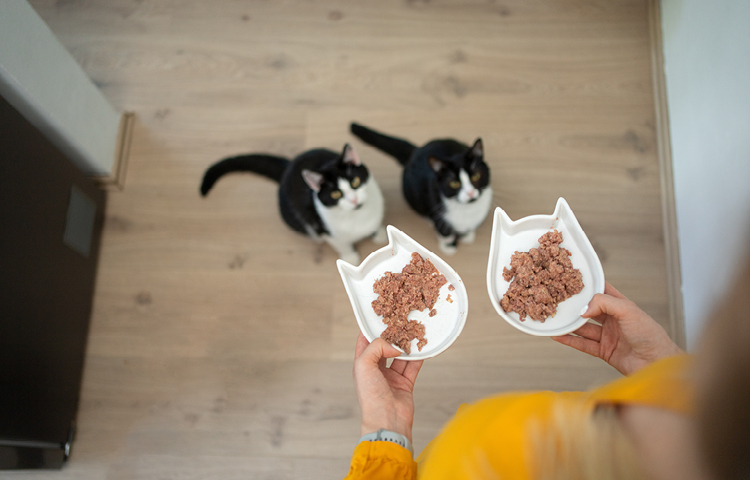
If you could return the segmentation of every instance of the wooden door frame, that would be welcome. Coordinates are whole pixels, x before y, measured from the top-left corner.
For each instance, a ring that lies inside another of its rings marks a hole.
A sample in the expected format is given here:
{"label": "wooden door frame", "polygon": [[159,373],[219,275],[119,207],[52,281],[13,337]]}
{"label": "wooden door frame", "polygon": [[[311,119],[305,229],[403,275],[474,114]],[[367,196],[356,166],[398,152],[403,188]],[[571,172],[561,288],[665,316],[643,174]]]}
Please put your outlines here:
{"label": "wooden door frame", "polygon": [[125,179],[129,157],[135,121],[135,113],[128,111],[122,114],[119,126],[114,155],[114,159],[112,171],[109,175],[103,176],[92,176],[91,178],[102,188],[115,188],[119,190],[124,190]]}
{"label": "wooden door frame", "polygon": [[652,77],[655,112],[656,141],[660,174],[663,232],[665,248],[669,302],[669,319],[668,332],[673,340],[682,348],[686,347],[683,299],[681,285],[681,269],[672,162],[667,95],[665,77],[660,0],[647,0],[648,16],[652,69]]}

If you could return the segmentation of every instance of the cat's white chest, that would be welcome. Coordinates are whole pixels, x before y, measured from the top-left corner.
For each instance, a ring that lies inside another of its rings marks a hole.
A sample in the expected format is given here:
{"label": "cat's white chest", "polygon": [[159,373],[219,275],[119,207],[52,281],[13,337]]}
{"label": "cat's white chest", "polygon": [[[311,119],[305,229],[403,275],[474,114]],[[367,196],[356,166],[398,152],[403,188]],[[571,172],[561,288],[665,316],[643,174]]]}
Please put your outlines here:
{"label": "cat's white chest", "polygon": [[337,207],[327,208],[315,196],[314,200],[316,209],[327,229],[337,241],[355,243],[376,233],[382,223],[385,207],[382,193],[375,179],[371,176],[362,188],[366,189],[366,200],[357,210],[345,210]]}
{"label": "cat's white chest", "polygon": [[465,233],[474,231],[480,226],[488,214],[492,204],[493,195],[492,188],[488,186],[482,192],[475,202],[467,203],[461,203],[454,199],[444,199],[443,203],[445,208],[444,218],[450,223],[455,231],[459,233]]}

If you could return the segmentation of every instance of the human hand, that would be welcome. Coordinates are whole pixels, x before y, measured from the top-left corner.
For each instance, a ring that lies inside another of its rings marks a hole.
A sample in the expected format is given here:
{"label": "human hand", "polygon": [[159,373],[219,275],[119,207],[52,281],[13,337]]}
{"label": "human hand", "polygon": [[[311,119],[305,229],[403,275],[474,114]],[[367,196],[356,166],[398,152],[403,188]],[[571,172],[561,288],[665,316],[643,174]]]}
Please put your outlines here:
{"label": "human hand", "polygon": [[598,324],[588,323],[569,335],[552,337],[553,340],[604,360],[624,375],[628,375],[644,367],[661,358],[684,353],[669,337],[665,330],[647,314],[608,283],[606,283],[604,294],[595,294],[582,317],[594,319]]}
{"label": "human hand", "polygon": [[402,353],[381,338],[377,338],[371,344],[360,332],[356,346],[353,373],[358,398],[362,413],[361,434],[373,433],[381,428],[405,435],[411,443],[414,412],[413,393],[414,383],[424,361],[394,360],[390,368],[386,367],[387,358],[397,357]]}

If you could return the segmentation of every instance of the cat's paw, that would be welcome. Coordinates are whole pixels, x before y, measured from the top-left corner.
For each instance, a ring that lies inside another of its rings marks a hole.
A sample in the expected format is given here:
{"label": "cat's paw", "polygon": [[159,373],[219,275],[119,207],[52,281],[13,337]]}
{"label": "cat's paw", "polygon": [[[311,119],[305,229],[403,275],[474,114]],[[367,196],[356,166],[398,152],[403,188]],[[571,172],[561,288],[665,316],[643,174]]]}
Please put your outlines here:
{"label": "cat's paw", "polygon": [[358,252],[354,251],[350,252],[340,254],[340,258],[345,261],[355,266],[359,265],[360,261],[360,256]]}
{"label": "cat's paw", "polygon": [[384,226],[381,226],[375,234],[373,235],[372,240],[375,243],[379,245],[384,245],[388,243],[388,240],[386,230]]}
{"label": "cat's paw", "polygon": [[439,247],[442,252],[448,255],[454,255],[457,251],[457,244],[455,236],[445,237],[439,236],[438,241]]}
{"label": "cat's paw", "polygon": [[463,243],[468,244],[472,244],[474,243],[476,238],[475,231],[471,231],[462,235],[460,238],[460,242]]}

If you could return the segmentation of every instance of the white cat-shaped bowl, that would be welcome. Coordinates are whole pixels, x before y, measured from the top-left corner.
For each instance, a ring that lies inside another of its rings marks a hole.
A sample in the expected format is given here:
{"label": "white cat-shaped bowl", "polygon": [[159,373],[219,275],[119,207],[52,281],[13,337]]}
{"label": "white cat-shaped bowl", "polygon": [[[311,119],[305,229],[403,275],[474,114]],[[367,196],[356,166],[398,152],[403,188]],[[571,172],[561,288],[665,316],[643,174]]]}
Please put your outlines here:
{"label": "white cat-shaped bowl", "polygon": [[[416,252],[433,263],[437,270],[445,276],[447,283],[440,288],[439,297],[434,306],[438,314],[429,318],[429,310],[413,311],[408,315],[408,319],[418,321],[425,325],[425,337],[427,344],[419,351],[416,345],[418,340],[412,340],[410,354],[403,353],[399,358],[405,360],[420,360],[433,357],[445,351],[459,336],[465,324],[468,311],[468,296],[463,282],[455,270],[439,257],[390,224],[387,228],[389,244],[372,253],[357,267],[339,259],[337,265],[361,332],[370,342],[379,337],[386,327],[381,317],[373,312],[372,303],[378,296],[373,290],[373,283],[386,272],[400,273],[405,265],[410,264],[412,252]],[[454,287],[453,291],[449,290],[450,284]],[[447,301],[450,294],[452,302]]]}
{"label": "white cat-shaped bowl", "polygon": [[[487,286],[490,299],[498,314],[510,324],[523,332],[538,336],[556,336],[568,334],[578,329],[589,320],[581,316],[581,311],[589,302],[595,293],[603,293],[605,285],[604,273],[600,260],[568,204],[561,196],[552,215],[532,215],[513,222],[500,207],[495,209],[487,274]],[[516,312],[505,312],[500,305],[500,301],[510,285],[503,277],[503,267],[510,267],[511,256],[517,251],[526,252],[539,246],[538,239],[544,234],[554,229],[561,231],[563,238],[562,246],[571,252],[571,260],[573,267],[580,270],[584,287],[582,291],[558,304],[556,314],[542,322],[534,320],[527,316],[522,322]]]}

